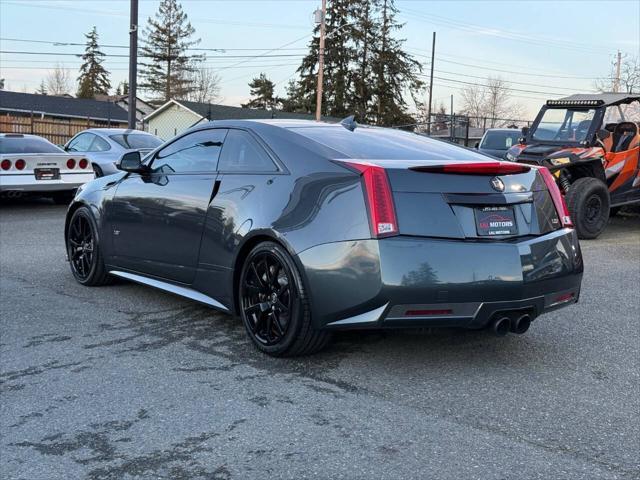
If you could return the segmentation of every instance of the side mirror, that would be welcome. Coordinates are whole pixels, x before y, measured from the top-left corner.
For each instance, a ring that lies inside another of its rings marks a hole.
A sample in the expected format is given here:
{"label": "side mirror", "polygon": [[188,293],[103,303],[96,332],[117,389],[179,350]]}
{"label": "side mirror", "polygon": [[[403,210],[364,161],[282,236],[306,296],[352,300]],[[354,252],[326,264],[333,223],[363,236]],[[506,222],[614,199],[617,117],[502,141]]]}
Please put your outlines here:
{"label": "side mirror", "polygon": [[478,149],[480,144],[479,142],[476,142],[474,146],[475,149]]}
{"label": "side mirror", "polygon": [[148,167],[141,162],[141,157],[140,152],[136,151],[132,151],[124,154],[121,158],[117,165],[118,169],[128,172],[133,173],[145,173],[148,171]]}
{"label": "side mirror", "polygon": [[521,134],[522,132],[522,137],[525,138],[528,136],[529,132],[529,127],[525,126],[526,127],[522,127]]}
{"label": "side mirror", "polygon": [[597,138],[601,141],[603,141],[611,136],[611,132],[605,129],[599,129],[596,134]]}

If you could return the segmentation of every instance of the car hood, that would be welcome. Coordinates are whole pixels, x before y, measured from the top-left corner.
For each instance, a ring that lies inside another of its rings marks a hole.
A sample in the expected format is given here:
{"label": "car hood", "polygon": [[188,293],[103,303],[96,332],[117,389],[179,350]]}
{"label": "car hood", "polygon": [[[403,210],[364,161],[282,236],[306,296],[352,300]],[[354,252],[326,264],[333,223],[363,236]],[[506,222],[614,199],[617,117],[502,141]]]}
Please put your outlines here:
{"label": "car hood", "polygon": [[541,164],[543,160],[563,157],[567,157],[573,160],[584,160],[605,155],[603,149],[599,147],[580,147],[559,145],[539,144],[519,144],[513,146],[509,149],[507,158],[511,160],[529,162],[533,162]]}

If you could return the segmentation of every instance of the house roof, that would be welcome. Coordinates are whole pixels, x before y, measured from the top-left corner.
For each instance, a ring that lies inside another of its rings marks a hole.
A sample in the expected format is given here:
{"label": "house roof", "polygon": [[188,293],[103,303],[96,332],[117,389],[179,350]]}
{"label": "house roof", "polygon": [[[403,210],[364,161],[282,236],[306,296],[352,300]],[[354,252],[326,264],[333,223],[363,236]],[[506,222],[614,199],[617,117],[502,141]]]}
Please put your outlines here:
{"label": "house roof", "polygon": [[0,111],[45,114],[50,116],[76,118],[89,118],[97,120],[127,122],[127,111],[111,102],[55,96],[14,92],[0,90]]}
{"label": "house roof", "polygon": [[[191,101],[171,99],[143,119],[147,121],[163,111],[171,105],[179,105],[208,120],[237,119],[270,119],[275,118],[290,119],[311,120],[315,118],[314,115],[309,114],[285,112],[277,110],[267,110],[246,108],[216,104],[192,102]],[[322,118],[326,120],[339,120],[326,117]]]}

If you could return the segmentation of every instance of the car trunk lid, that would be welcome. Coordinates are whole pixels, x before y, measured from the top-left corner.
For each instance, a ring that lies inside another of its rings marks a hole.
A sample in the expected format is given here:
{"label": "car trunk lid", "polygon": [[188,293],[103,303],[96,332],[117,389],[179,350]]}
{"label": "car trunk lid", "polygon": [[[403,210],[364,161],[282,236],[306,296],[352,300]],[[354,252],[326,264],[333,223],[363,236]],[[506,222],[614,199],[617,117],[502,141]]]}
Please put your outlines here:
{"label": "car trunk lid", "polygon": [[405,235],[494,241],[541,235],[562,227],[562,222],[544,179],[537,169],[516,163],[491,161],[484,162],[420,161],[377,160],[373,161],[349,161],[349,164],[366,165],[381,168],[385,171],[393,199],[397,221],[397,234]]}

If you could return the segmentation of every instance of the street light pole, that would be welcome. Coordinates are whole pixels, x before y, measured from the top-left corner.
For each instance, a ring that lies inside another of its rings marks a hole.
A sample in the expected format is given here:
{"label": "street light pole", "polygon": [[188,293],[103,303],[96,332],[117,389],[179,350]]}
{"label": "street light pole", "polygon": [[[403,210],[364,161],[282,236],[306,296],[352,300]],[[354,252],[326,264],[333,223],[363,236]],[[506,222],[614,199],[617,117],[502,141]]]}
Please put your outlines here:
{"label": "street light pole", "polygon": [[326,7],[326,0],[322,0],[322,4],[320,26],[319,51],[319,63],[317,79],[317,88],[316,111],[316,121],[320,121],[321,119],[322,98],[323,92],[323,81],[325,38],[325,29]]}
{"label": "street light pole", "polygon": [[138,29],[138,0],[131,0],[130,7],[130,28],[129,33],[130,37],[129,48],[129,80],[128,103],[128,129],[135,129],[136,125],[137,71],[137,51]]}

